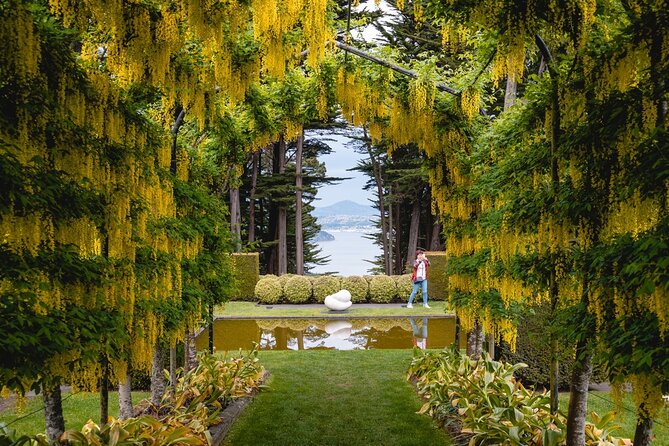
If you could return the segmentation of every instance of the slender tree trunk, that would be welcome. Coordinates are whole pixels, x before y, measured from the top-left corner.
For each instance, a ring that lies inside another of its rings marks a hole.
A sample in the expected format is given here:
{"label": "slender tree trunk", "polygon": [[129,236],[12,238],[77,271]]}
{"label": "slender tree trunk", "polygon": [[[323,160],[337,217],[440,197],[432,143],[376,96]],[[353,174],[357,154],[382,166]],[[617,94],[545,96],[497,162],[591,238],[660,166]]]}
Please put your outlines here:
{"label": "slender tree trunk", "polygon": [[151,403],[156,406],[160,405],[165,389],[164,378],[163,376],[165,363],[166,351],[165,347],[158,341],[154,349],[152,364],[151,387]]}
{"label": "slender tree trunk", "polygon": [[504,110],[508,110],[509,108],[513,106],[516,100],[517,88],[517,82],[515,77],[508,77],[507,79],[506,86],[504,102]]}
{"label": "slender tree trunk", "polygon": [[109,415],[109,364],[107,358],[103,356],[102,363],[102,374],[100,382],[100,427],[104,426],[108,423]]}
{"label": "slender tree trunk", "polygon": [[[388,256],[389,270],[386,274],[390,275],[394,274],[394,211],[394,207],[393,202],[389,199],[388,208],[388,217],[387,221],[388,239]],[[392,198],[393,191],[393,187],[391,184],[389,194]]]}
{"label": "slender tree trunk", "polygon": [[568,414],[566,444],[570,446],[585,446],[585,424],[587,413],[587,406],[588,388],[592,371],[592,352],[587,340],[578,340],[576,351],[576,358],[572,374]]}
{"label": "slender tree trunk", "polygon": [[651,15],[655,25],[653,29],[650,46],[650,68],[649,72],[653,89],[653,98],[656,102],[656,120],[655,125],[659,128],[663,128],[669,111],[668,103],[666,99],[666,78],[661,75],[661,68],[663,61],[663,42],[665,38],[666,30],[662,30],[661,26],[657,24],[657,13],[652,13]]}
{"label": "slender tree trunk", "polygon": [[[209,314],[208,335],[208,344],[210,354],[214,354],[214,308],[213,304],[209,304],[208,310]],[[193,349],[196,349],[195,342],[195,336],[193,335],[189,340],[191,341]]]}
{"label": "slender tree trunk", "polygon": [[134,411],[131,392],[132,388],[131,367],[129,363],[126,371],[125,382],[119,382],[119,418],[123,420],[131,418],[134,416]]}
{"label": "slender tree trunk", "polygon": [[437,223],[433,225],[431,232],[431,237],[429,245],[429,250],[434,251],[443,251],[444,248],[441,242],[440,237],[442,226],[441,222],[437,222]]}
{"label": "slender tree trunk", "polygon": [[[278,274],[282,275],[287,273],[287,209],[286,204],[282,202],[279,206],[278,223],[277,227],[278,253]],[[283,135],[280,135],[279,142],[279,156],[278,160],[279,164],[279,174],[283,174],[285,172],[286,158],[286,145]]]}
{"label": "slender tree trunk", "polygon": [[231,178],[231,185],[229,192],[230,202],[230,209],[231,231],[235,252],[241,252],[241,226],[240,203],[240,191],[238,186],[232,186],[237,181]]}
{"label": "slender tree trunk", "polygon": [[474,326],[467,336],[467,354],[471,359],[476,360],[480,359],[483,351],[483,346],[485,339],[482,326],[477,318],[474,323]]}
{"label": "slender tree trunk", "polygon": [[652,436],[653,428],[653,419],[645,414],[645,402],[640,405],[637,417],[637,422],[633,442],[634,446],[649,446],[652,444],[653,434]]}
{"label": "slender tree trunk", "polygon": [[488,353],[491,359],[494,360],[495,358],[495,338],[494,334],[489,334],[488,339]]}
{"label": "slender tree trunk", "polygon": [[382,240],[382,245],[384,261],[384,269],[386,275],[390,275],[390,269],[388,237],[388,233],[385,212],[385,202],[383,190],[383,184],[380,165],[373,153],[371,146],[368,145],[367,147],[372,165],[375,180],[377,188],[377,193],[379,205]]}
{"label": "slender tree trunk", "polygon": [[[402,270],[403,266],[401,254],[401,245],[400,241],[402,238],[401,215],[401,205],[398,199],[395,206],[395,219],[394,256],[394,274],[402,274]],[[396,192],[398,188],[396,183],[395,188]]]}
{"label": "slender tree trunk", "polygon": [[411,271],[412,264],[411,260],[417,248],[419,228],[420,222],[421,204],[419,200],[415,200],[412,204],[411,219],[409,231],[409,238],[407,250],[407,260],[404,268],[408,271]]}
{"label": "slender tree trunk", "polygon": [[174,398],[176,391],[176,380],[177,358],[176,345],[174,346],[170,346],[169,353],[169,361],[170,363],[169,368],[170,384],[169,382],[170,388],[170,392]]}
{"label": "slender tree trunk", "polygon": [[255,197],[257,185],[260,151],[257,151],[252,154],[251,181],[249,201],[248,234],[248,244],[255,242],[255,209],[256,205],[255,201]]}
{"label": "slender tree trunk", "polygon": [[296,177],[295,222],[295,237],[296,253],[295,257],[296,269],[296,274],[300,275],[304,275],[304,241],[302,215],[302,189],[303,185],[302,170],[303,142],[303,133],[297,138],[296,159]]}
{"label": "slender tree trunk", "polygon": [[457,314],[457,310],[456,308],[455,317],[455,329],[454,342],[459,352],[460,347],[461,333],[461,329],[460,320]]}
{"label": "slender tree trunk", "polygon": [[[185,352],[184,359],[184,371],[189,371],[197,367],[197,351],[195,343],[195,333],[190,330],[186,332],[184,342],[184,348]],[[212,338],[211,345],[213,345],[213,336],[209,336]]]}
{"label": "slender tree trunk", "polygon": [[45,408],[46,434],[50,444],[56,443],[65,430],[61,396],[60,381],[52,385],[44,386],[43,391],[43,397]]}
{"label": "slender tree trunk", "polygon": [[[561,133],[561,120],[559,102],[559,74],[553,67],[553,58],[547,46],[540,36],[536,35],[535,40],[545,62],[548,71],[551,77],[551,142],[551,200],[555,202],[559,186],[558,155]],[[558,398],[559,368],[557,350],[558,342],[552,329],[549,336],[550,354],[550,373],[551,413],[557,413],[558,407]],[[549,281],[549,297],[552,309],[551,326],[555,318],[555,313],[559,297],[559,293],[557,281],[557,252],[550,251],[551,267]],[[573,420],[574,425],[580,425],[581,421]],[[573,417],[570,412],[569,417]]]}

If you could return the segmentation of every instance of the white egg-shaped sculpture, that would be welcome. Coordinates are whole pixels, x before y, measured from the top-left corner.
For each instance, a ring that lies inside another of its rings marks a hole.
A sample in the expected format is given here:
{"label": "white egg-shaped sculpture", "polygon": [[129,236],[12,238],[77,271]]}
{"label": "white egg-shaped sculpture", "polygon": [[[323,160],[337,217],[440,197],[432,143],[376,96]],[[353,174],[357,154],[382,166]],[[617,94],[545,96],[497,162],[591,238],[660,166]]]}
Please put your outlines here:
{"label": "white egg-shaped sculpture", "polygon": [[324,301],[325,306],[330,310],[335,311],[342,311],[348,309],[352,304],[350,291],[346,290],[341,290],[336,293],[327,296]]}
{"label": "white egg-shaped sculpture", "polygon": [[343,302],[347,302],[351,301],[352,297],[350,292],[345,289],[343,289],[331,295],[334,298],[338,300]]}

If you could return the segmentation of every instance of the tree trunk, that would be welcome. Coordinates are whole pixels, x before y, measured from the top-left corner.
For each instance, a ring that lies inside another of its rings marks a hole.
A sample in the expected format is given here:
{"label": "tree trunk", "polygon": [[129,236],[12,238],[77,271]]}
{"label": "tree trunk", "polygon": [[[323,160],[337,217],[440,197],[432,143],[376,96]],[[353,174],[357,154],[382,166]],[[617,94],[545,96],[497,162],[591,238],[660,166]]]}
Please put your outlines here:
{"label": "tree trunk", "polygon": [[[548,48],[539,35],[535,35],[535,41],[546,63],[546,67],[551,77],[551,138],[550,142],[551,148],[551,201],[555,202],[559,188],[558,153],[561,134],[561,121],[559,101],[559,75],[553,66],[553,58]],[[557,413],[558,407],[558,397],[559,367],[557,356],[557,339],[551,329],[550,340],[550,373],[551,413]],[[549,297],[554,315],[559,297],[559,291],[557,281],[557,253],[550,252],[551,268],[549,282]],[[579,426],[586,420],[572,420],[575,426]],[[573,417],[570,412],[569,418]]]}
{"label": "tree trunk", "polygon": [[176,380],[177,358],[176,345],[170,347],[169,352],[169,363],[170,361],[169,369],[170,383],[169,381],[171,395],[174,397],[176,390]]}
{"label": "tree trunk", "polygon": [[166,353],[165,347],[159,341],[155,344],[152,363],[151,388],[151,403],[156,406],[160,405],[165,390],[164,377],[164,369]]}
{"label": "tree trunk", "polygon": [[232,186],[237,180],[231,178],[231,186],[229,192],[230,202],[230,208],[231,234],[235,251],[236,252],[241,252],[241,226],[240,203],[240,191],[238,186]]}
{"label": "tree trunk", "polygon": [[440,235],[442,227],[441,222],[438,222],[432,226],[431,237],[429,247],[429,251],[443,251],[444,248],[442,244],[440,239]]}
{"label": "tree trunk", "polygon": [[636,427],[633,442],[634,446],[650,446],[652,443],[652,439],[653,419],[646,414],[645,403],[642,403],[639,408]]}
{"label": "tree trunk", "polygon": [[472,329],[467,335],[467,354],[471,359],[476,360],[480,359],[483,351],[483,346],[485,339],[482,327],[477,318],[474,323],[474,327]]}
{"label": "tree trunk", "polygon": [[105,356],[102,360],[102,374],[100,382],[100,427],[104,426],[108,423],[109,415],[109,365],[108,361]]}
{"label": "tree trunk", "polygon": [[495,337],[493,334],[489,334],[488,339],[488,353],[491,359],[495,361]]}
{"label": "tree trunk", "polygon": [[129,363],[125,375],[125,382],[119,382],[119,418],[123,420],[134,417],[134,410],[133,406],[131,390],[132,390],[131,365]]}
{"label": "tree trunk", "polygon": [[[391,275],[394,274],[394,211],[394,206],[392,200],[388,204],[388,217],[387,221],[388,241],[388,262],[389,266],[388,270],[387,275]],[[391,197],[393,193],[393,188],[391,184],[389,194]]]}
{"label": "tree trunk", "polygon": [[516,99],[517,89],[517,82],[515,77],[508,77],[507,79],[506,86],[504,102],[504,110],[507,110],[514,105]]}
{"label": "tree trunk", "polygon": [[592,351],[588,344],[588,340],[578,340],[576,351],[576,358],[572,375],[569,404],[567,423],[567,429],[566,444],[570,446],[585,446],[585,424],[587,413],[587,406],[588,388],[592,371]]}
{"label": "tree trunk", "polygon": [[60,382],[56,382],[55,384],[48,386],[45,385],[43,389],[43,397],[45,409],[46,435],[50,444],[56,443],[65,430],[61,396]]}
{"label": "tree trunk", "polygon": [[[278,275],[282,275],[287,273],[287,208],[285,203],[280,203],[279,206],[278,222],[277,227],[278,253]],[[286,145],[283,135],[280,135],[279,140],[279,156],[278,160],[279,174],[283,174],[285,171],[286,157]]]}
{"label": "tree trunk", "polygon": [[[189,371],[197,367],[197,349],[195,343],[195,334],[191,331],[187,331],[185,335],[184,342],[184,348],[185,352],[184,359],[184,371]],[[213,345],[213,336],[210,336],[211,339],[210,344]]]}
{"label": "tree trunk", "polygon": [[[400,240],[402,239],[401,216],[401,205],[398,199],[395,206],[395,222],[394,253],[394,274],[402,274],[403,265],[402,261],[401,252],[401,245]],[[395,190],[399,190],[397,184],[395,186]]]}
{"label": "tree trunk", "polygon": [[303,185],[302,170],[303,142],[303,133],[297,138],[296,161],[296,174],[295,225],[295,240],[296,252],[295,256],[296,274],[300,275],[304,275],[304,241],[302,215],[302,189]]}
{"label": "tree trunk", "polygon": [[389,249],[388,242],[388,233],[385,214],[385,202],[383,190],[383,184],[380,165],[374,156],[371,146],[368,145],[367,147],[372,165],[375,180],[376,184],[380,215],[381,233],[384,262],[384,271],[386,275],[390,275]]}
{"label": "tree trunk", "polygon": [[249,197],[248,226],[247,233],[248,231],[248,244],[255,242],[255,198],[257,183],[259,163],[260,151],[257,151],[252,154],[252,165],[250,193]]}
{"label": "tree trunk", "polygon": [[412,204],[411,219],[409,231],[409,237],[407,251],[407,257],[405,265],[405,270],[411,271],[412,265],[412,259],[414,255],[417,248],[420,219],[421,208],[419,200],[415,200]]}
{"label": "tree trunk", "polygon": [[[208,335],[208,344],[210,354],[214,354],[214,308],[213,304],[209,304],[208,310],[209,314]],[[193,336],[191,340],[193,349],[196,349],[195,342],[195,336]]]}

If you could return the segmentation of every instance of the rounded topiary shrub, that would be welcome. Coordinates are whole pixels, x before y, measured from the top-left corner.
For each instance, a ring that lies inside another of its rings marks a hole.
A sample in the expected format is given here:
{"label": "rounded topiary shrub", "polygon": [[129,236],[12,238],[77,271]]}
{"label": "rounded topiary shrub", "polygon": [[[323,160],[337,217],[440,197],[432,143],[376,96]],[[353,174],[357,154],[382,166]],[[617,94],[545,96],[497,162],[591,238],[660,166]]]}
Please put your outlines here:
{"label": "rounded topiary shrub", "polygon": [[320,303],[323,303],[326,297],[339,291],[342,289],[341,284],[341,278],[336,276],[313,276],[312,279],[313,296],[316,301]]}
{"label": "rounded topiary shrub", "polygon": [[341,288],[348,290],[351,294],[351,299],[353,303],[363,303],[368,301],[369,293],[369,285],[368,281],[364,278],[360,276],[350,276],[342,278]]}
{"label": "rounded topiary shrub", "polygon": [[391,276],[381,275],[376,276],[372,276],[369,284],[370,300],[374,303],[389,303],[395,300],[397,292],[395,281]]}
{"label": "rounded topiary shrub", "polygon": [[283,288],[285,299],[288,303],[304,303],[310,300],[312,293],[312,284],[308,277],[299,275],[295,275],[288,278],[285,282]]}
{"label": "rounded topiary shrub", "polygon": [[259,280],[255,287],[254,296],[261,304],[275,304],[280,302],[283,294],[282,289],[281,282],[277,276],[269,275],[265,275]]}
{"label": "rounded topiary shrub", "polygon": [[395,281],[398,296],[399,300],[404,301],[408,301],[408,299],[412,290],[413,284],[411,280],[411,274],[404,274],[402,275],[398,275],[392,276]]}

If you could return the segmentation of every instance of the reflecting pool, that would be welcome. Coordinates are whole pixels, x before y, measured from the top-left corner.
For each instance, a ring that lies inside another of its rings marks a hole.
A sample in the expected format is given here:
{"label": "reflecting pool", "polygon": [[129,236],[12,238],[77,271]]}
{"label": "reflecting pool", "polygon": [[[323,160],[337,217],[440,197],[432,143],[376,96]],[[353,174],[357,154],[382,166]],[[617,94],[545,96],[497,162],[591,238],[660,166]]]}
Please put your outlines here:
{"label": "reflecting pool", "polygon": [[[441,348],[452,345],[456,338],[456,328],[455,317],[435,317],[394,318],[304,319],[219,319],[214,322],[214,346],[217,351],[250,350],[256,342],[261,350],[291,350],[324,349],[350,350],[361,349],[398,349],[418,347],[423,348]],[[198,350],[207,349],[209,339],[208,330],[203,330],[196,340]],[[466,343],[464,336],[460,336],[460,346],[464,347]]]}

